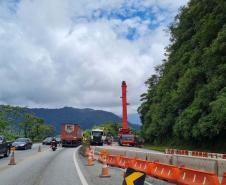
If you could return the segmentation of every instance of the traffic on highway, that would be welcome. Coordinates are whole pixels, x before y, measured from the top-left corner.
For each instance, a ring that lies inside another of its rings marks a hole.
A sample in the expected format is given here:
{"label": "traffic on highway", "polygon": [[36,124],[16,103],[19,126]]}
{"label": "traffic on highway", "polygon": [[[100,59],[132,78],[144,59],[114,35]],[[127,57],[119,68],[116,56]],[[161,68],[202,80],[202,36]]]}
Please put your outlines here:
{"label": "traffic on highway", "polygon": [[[0,151],[4,158],[0,159],[0,182],[5,185],[69,185],[73,184],[80,185],[99,185],[103,184],[112,185],[118,184],[129,185],[156,185],[160,184],[165,185],[171,184],[186,185],[191,185],[191,181],[198,185],[219,185],[221,179],[223,183],[225,179],[224,171],[226,167],[221,165],[225,163],[226,155],[222,154],[216,154],[215,157],[221,159],[209,159],[209,154],[202,152],[201,154],[184,150],[178,150],[166,149],[165,153],[141,148],[144,144],[142,137],[140,142],[135,140],[135,135],[132,130],[128,127],[127,112],[127,102],[126,97],[127,93],[125,80],[122,83],[122,104],[123,120],[122,125],[117,132],[118,136],[117,141],[105,127],[95,128],[90,131],[90,135],[85,135],[79,124],[71,123],[62,123],[60,136],[54,137],[47,137],[43,139],[42,143],[32,143],[31,139],[27,138],[18,138],[13,142],[7,142],[4,136],[0,136]],[[184,168],[179,161],[184,157],[182,164],[191,168]],[[214,169],[212,169],[209,160],[215,163]],[[202,170],[215,170],[212,174]],[[197,162],[193,163],[194,159]],[[8,161],[6,157],[9,157]]]}
{"label": "traffic on highway", "polygon": [[226,0],[0,0],[0,185],[226,185]]}
{"label": "traffic on highway", "polygon": [[[122,127],[118,131],[118,140],[116,143],[111,134],[107,132],[105,128],[99,129],[92,129],[89,137],[86,139],[79,124],[69,123],[63,123],[61,126],[61,130],[60,137],[47,137],[43,139],[42,143],[32,143],[31,139],[27,138],[19,138],[12,142],[6,142],[5,138],[1,135],[1,146],[4,157],[9,156],[9,151],[11,154],[8,161],[6,158],[0,160],[0,175],[1,183],[5,185],[59,185],[68,185],[72,184],[81,185],[96,185],[105,184],[112,185],[125,183],[129,185],[139,178],[136,178],[129,183],[127,183],[127,177],[132,174],[127,174],[126,166],[122,166],[122,168],[118,168],[115,166],[108,170],[110,164],[107,163],[108,151],[112,149],[123,152],[128,147],[137,151],[146,151],[139,148],[133,148],[135,145],[135,137],[132,132],[128,127],[127,113],[126,109],[127,107],[126,96],[125,81],[122,84],[122,92],[125,91],[122,97],[123,121]],[[138,184],[151,184],[143,178]],[[95,151],[95,146],[101,146],[101,152]],[[163,183],[159,180],[152,181],[156,184]],[[105,147],[109,147],[106,150]],[[101,162],[104,163],[102,166]]]}

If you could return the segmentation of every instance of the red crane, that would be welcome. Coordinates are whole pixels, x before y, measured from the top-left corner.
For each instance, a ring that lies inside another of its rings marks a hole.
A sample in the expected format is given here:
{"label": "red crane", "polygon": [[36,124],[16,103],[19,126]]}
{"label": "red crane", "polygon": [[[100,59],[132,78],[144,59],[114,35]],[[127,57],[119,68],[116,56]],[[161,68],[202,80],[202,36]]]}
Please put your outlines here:
{"label": "red crane", "polygon": [[127,102],[127,86],[125,81],[122,81],[122,99],[122,128],[120,128],[118,133],[119,139],[119,145],[135,145],[135,140],[134,135],[133,135],[131,130],[128,126],[127,108],[128,103]]}
{"label": "red crane", "polygon": [[128,106],[127,99],[127,86],[125,81],[122,81],[122,87],[121,85],[122,89],[122,98],[121,96],[122,100],[122,129],[128,129],[128,125],[127,110],[127,104]]}

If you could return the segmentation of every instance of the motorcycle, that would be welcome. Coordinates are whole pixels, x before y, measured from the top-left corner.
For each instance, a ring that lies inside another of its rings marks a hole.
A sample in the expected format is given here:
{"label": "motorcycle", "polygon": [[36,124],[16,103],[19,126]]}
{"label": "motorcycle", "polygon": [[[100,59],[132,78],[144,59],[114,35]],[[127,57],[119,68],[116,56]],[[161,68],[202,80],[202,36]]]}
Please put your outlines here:
{"label": "motorcycle", "polygon": [[52,142],[51,145],[52,150],[55,151],[56,151],[57,147],[57,143],[56,142]]}

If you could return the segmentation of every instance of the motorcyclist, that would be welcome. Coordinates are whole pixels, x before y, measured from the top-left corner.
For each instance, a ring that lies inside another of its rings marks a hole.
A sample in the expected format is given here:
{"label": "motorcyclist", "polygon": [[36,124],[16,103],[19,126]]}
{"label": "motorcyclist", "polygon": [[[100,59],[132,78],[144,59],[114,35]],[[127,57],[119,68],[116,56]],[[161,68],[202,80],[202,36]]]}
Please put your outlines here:
{"label": "motorcyclist", "polygon": [[53,137],[51,143],[51,147],[53,147],[57,148],[57,142],[55,137]]}

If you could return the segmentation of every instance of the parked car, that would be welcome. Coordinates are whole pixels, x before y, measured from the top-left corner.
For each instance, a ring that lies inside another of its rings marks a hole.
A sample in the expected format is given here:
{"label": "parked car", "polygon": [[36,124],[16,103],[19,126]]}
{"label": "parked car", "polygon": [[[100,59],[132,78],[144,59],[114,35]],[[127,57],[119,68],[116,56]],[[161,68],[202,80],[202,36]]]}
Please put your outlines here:
{"label": "parked car", "polygon": [[0,136],[0,155],[4,155],[4,157],[8,157],[10,153],[11,142],[7,142],[4,136]]}
{"label": "parked car", "polygon": [[15,140],[16,141],[12,143],[12,146],[16,148],[17,149],[22,149],[26,150],[27,149],[31,149],[32,147],[32,141],[28,138],[19,138]]}
{"label": "parked car", "polygon": [[49,137],[45,138],[42,142],[43,145],[51,145],[52,137]]}

